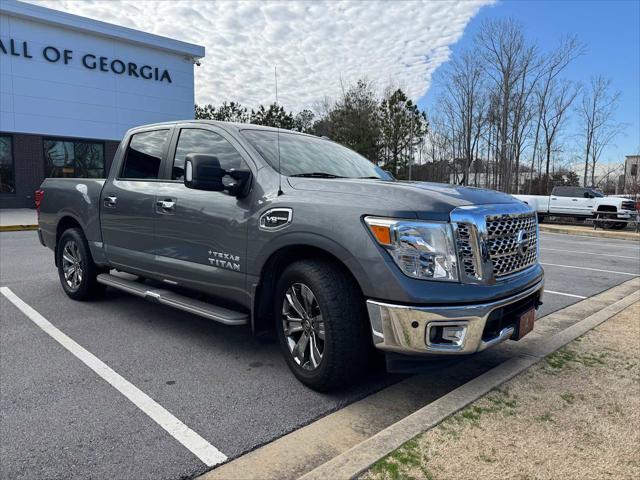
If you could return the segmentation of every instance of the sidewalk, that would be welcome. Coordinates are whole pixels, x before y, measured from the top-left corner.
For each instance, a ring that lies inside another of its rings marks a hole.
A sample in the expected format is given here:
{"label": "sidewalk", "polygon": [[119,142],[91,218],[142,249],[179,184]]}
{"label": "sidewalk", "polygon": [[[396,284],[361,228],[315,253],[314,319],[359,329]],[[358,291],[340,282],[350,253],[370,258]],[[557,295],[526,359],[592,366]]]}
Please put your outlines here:
{"label": "sidewalk", "polygon": [[635,240],[640,240],[640,233],[637,233],[630,230],[623,231],[598,229],[594,230],[593,226],[564,225],[548,224],[544,223],[539,225],[540,232],[571,234],[607,238]]}
{"label": "sidewalk", "polygon": [[8,231],[31,230],[37,229],[37,217],[36,210],[32,209],[0,209],[0,231]]}
{"label": "sidewalk", "polygon": [[574,478],[640,478],[640,344],[640,303],[635,303],[590,332],[579,338],[427,432],[418,436],[376,464],[360,478],[375,480],[403,478],[430,479],[525,478],[529,479]]}

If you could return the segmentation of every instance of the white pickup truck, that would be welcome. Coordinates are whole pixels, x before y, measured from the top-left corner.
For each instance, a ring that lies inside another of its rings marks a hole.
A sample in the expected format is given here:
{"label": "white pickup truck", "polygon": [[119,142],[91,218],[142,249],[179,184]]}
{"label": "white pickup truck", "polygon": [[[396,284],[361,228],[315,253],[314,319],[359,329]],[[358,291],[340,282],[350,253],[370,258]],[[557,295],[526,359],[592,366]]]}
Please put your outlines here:
{"label": "white pickup truck", "polygon": [[565,186],[555,186],[550,196],[528,195],[513,195],[518,199],[531,206],[537,211],[539,222],[543,221],[546,216],[560,216],[573,217],[577,219],[582,219],[594,217],[600,213],[604,214],[612,220],[604,223],[604,228],[622,229],[626,226],[626,222],[615,221],[616,219],[625,220],[631,219],[637,213],[637,205],[633,200],[622,198],[605,196],[600,192],[592,188]]}

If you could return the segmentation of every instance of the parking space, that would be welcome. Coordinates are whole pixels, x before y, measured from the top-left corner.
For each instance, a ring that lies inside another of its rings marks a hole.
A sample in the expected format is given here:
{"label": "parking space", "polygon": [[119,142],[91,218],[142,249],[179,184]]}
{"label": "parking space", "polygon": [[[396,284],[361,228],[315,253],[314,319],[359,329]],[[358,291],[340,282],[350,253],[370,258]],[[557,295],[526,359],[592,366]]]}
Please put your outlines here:
{"label": "parking space", "polygon": [[[33,232],[0,233],[0,286],[6,286],[50,323],[164,408],[207,443],[231,459],[404,378],[375,370],[357,385],[338,393],[320,394],[303,387],[289,372],[275,344],[261,343],[245,328],[228,327],[110,290],[103,300],[83,303],[69,301],[60,288],[50,251],[40,246]],[[0,449],[3,478],[45,477],[176,478],[204,473],[209,467],[151,417],[31,321],[4,297],[0,297],[0,413]],[[637,242],[553,234],[541,234],[541,259],[546,271],[546,290],[541,316],[562,308],[640,275],[640,247]],[[509,353],[508,348],[484,357],[488,368]]]}

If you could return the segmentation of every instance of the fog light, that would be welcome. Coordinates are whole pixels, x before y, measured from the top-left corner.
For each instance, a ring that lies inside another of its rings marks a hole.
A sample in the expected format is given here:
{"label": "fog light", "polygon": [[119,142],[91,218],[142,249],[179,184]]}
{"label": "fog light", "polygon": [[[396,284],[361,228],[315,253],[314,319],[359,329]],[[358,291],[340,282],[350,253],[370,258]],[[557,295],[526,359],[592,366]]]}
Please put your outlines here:
{"label": "fog light", "polygon": [[428,347],[441,348],[461,349],[464,345],[465,338],[468,327],[467,323],[432,323],[427,326],[427,332],[426,337]]}
{"label": "fog light", "polygon": [[446,327],[443,327],[442,336],[443,340],[448,341],[456,345],[461,345],[464,339],[464,336],[466,331],[466,327],[458,326],[450,326]]}

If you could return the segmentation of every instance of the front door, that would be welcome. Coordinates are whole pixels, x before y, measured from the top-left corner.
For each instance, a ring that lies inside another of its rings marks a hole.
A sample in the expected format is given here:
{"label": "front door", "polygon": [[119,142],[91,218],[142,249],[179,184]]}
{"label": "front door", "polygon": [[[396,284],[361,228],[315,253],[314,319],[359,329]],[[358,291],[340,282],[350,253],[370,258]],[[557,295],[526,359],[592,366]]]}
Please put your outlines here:
{"label": "front door", "polygon": [[137,132],[132,135],[124,153],[119,171],[112,172],[103,189],[100,201],[100,220],[105,251],[112,264],[125,270],[142,274],[154,272],[155,226],[155,199],[158,182],[163,170],[163,159],[168,148],[171,130],[166,128]]}
{"label": "front door", "polygon": [[170,180],[157,185],[156,208],[156,260],[167,281],[198,290],[245,305],[249,302],[245,290],[247,231],[251,195],[243,199],[239,199],[225,192],[215,192],[190,189],[183,184],[184,159],[188,153],[202,153],[217,156],[223,169],[249,169],[250,159],[240,152],[242,148],[225,132],[212,126],[182,127],[173,143],[168,160]]}

